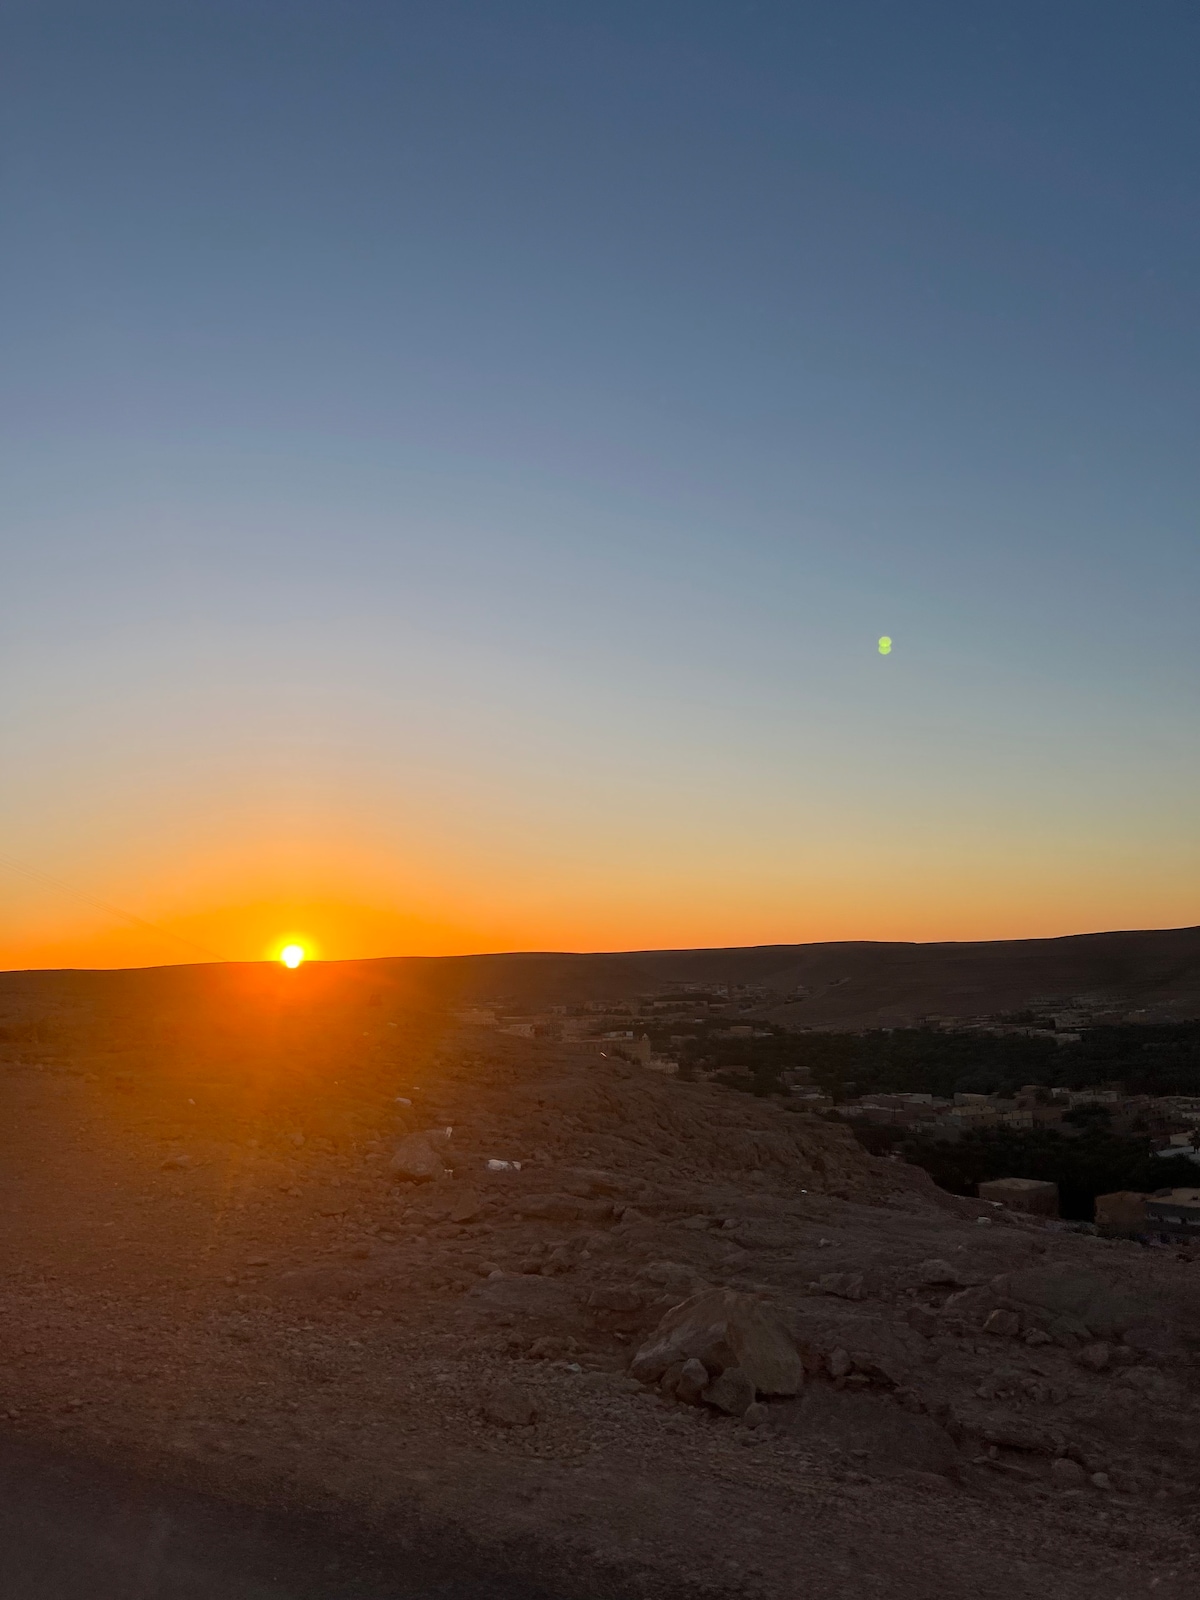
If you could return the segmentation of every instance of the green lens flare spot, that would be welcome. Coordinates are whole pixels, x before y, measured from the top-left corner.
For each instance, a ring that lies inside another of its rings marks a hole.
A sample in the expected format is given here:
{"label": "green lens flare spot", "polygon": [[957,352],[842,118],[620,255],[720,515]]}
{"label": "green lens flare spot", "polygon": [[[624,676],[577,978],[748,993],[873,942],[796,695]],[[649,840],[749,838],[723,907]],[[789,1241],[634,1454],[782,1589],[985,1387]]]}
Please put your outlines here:
{"label": "green lens flare spot", "polygon": [[880,637],[878,641],[878,650],[880,655],[885,656],[890,655],[892,648],[892,639],[886,635]]}

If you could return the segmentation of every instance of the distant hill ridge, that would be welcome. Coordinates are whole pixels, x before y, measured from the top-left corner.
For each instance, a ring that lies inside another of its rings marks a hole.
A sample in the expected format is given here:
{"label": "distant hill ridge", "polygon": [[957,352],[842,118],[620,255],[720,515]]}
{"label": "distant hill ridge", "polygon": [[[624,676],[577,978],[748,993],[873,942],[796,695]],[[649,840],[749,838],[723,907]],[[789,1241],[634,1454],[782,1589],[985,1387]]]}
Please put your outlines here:
{"label": "distant hill ridge", "polygon": [[[783,997],[804,990],[803,999],[764,1007],[764,1015],[791,1026],[846,1028],[905,1025],[931,1015],[960,1018],[1020,1010],[1035,1003],[1066,1007],[1077,1001],[1096,1012],[1111,1011],[1157,1021],[1200,1016],[1200,926],[1177,929],[1106,932],[1027,940],[919,943],[855,941],[723,948],[596,953],[532,952],[442,957],[399,957],[320,964],[320,971],[365,981],[389,980],[431,1002],[465,1004],[506,996],[529,1009],[660,992],[675,984],[760,985]],[[123,1001],[203,991],[259,964],[231,963],[101,971],[69,970],[1,973],[0,996],[29,1001],[120,992]]]}

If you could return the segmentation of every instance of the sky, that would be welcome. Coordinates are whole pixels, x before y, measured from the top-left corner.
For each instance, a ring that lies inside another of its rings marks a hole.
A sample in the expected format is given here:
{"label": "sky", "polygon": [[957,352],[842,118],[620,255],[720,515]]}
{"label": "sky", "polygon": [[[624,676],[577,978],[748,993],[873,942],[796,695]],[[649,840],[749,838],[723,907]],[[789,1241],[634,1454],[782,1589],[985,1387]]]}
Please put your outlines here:
{"label": "sky", "polygon": [[503,0],[8,0],[0,20],[0,966],[115,966],[266,957],[291,938],[327,958],[510,949],[616,949],[860,939],[984,939],[1200,923],[1198,583],[1200,12],[1185,0],[1007,0],[1001,7],[909,0],[610,0],[601,7]]}

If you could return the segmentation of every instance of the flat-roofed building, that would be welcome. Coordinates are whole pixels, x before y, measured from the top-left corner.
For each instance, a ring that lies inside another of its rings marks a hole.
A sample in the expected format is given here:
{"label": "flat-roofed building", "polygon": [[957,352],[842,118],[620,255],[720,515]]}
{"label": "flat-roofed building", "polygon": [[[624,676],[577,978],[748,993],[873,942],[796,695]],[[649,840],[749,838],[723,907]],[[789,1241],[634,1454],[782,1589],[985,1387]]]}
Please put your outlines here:
{"label": "flat-roofed building", "polygon": [[1147,1223],[1151,1230],[1178,1236],[1200,1239],[1200,1188],[1179,1188],[1160,1191],[1146,1198]]}
{"label": "flat-roofed building", "polygon": [[1119,1236],[1132,1237],[1148,1231],[1147,1194],[1131,1191],[1118,1191],[1095,1197],[1095,1224],[1105,1236]]}

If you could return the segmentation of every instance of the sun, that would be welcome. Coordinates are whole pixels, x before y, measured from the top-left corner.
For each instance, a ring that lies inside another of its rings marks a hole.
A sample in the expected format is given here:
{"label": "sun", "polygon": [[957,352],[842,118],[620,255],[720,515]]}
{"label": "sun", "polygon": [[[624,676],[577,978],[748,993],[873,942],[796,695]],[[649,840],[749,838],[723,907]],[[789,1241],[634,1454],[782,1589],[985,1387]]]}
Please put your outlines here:
{"label": "sun", "polygon": [[280,960],[288,969],[295,969],[304,961],[306,953],[304,947],[298,944],[290,943],[282,948],[279,955]]}

